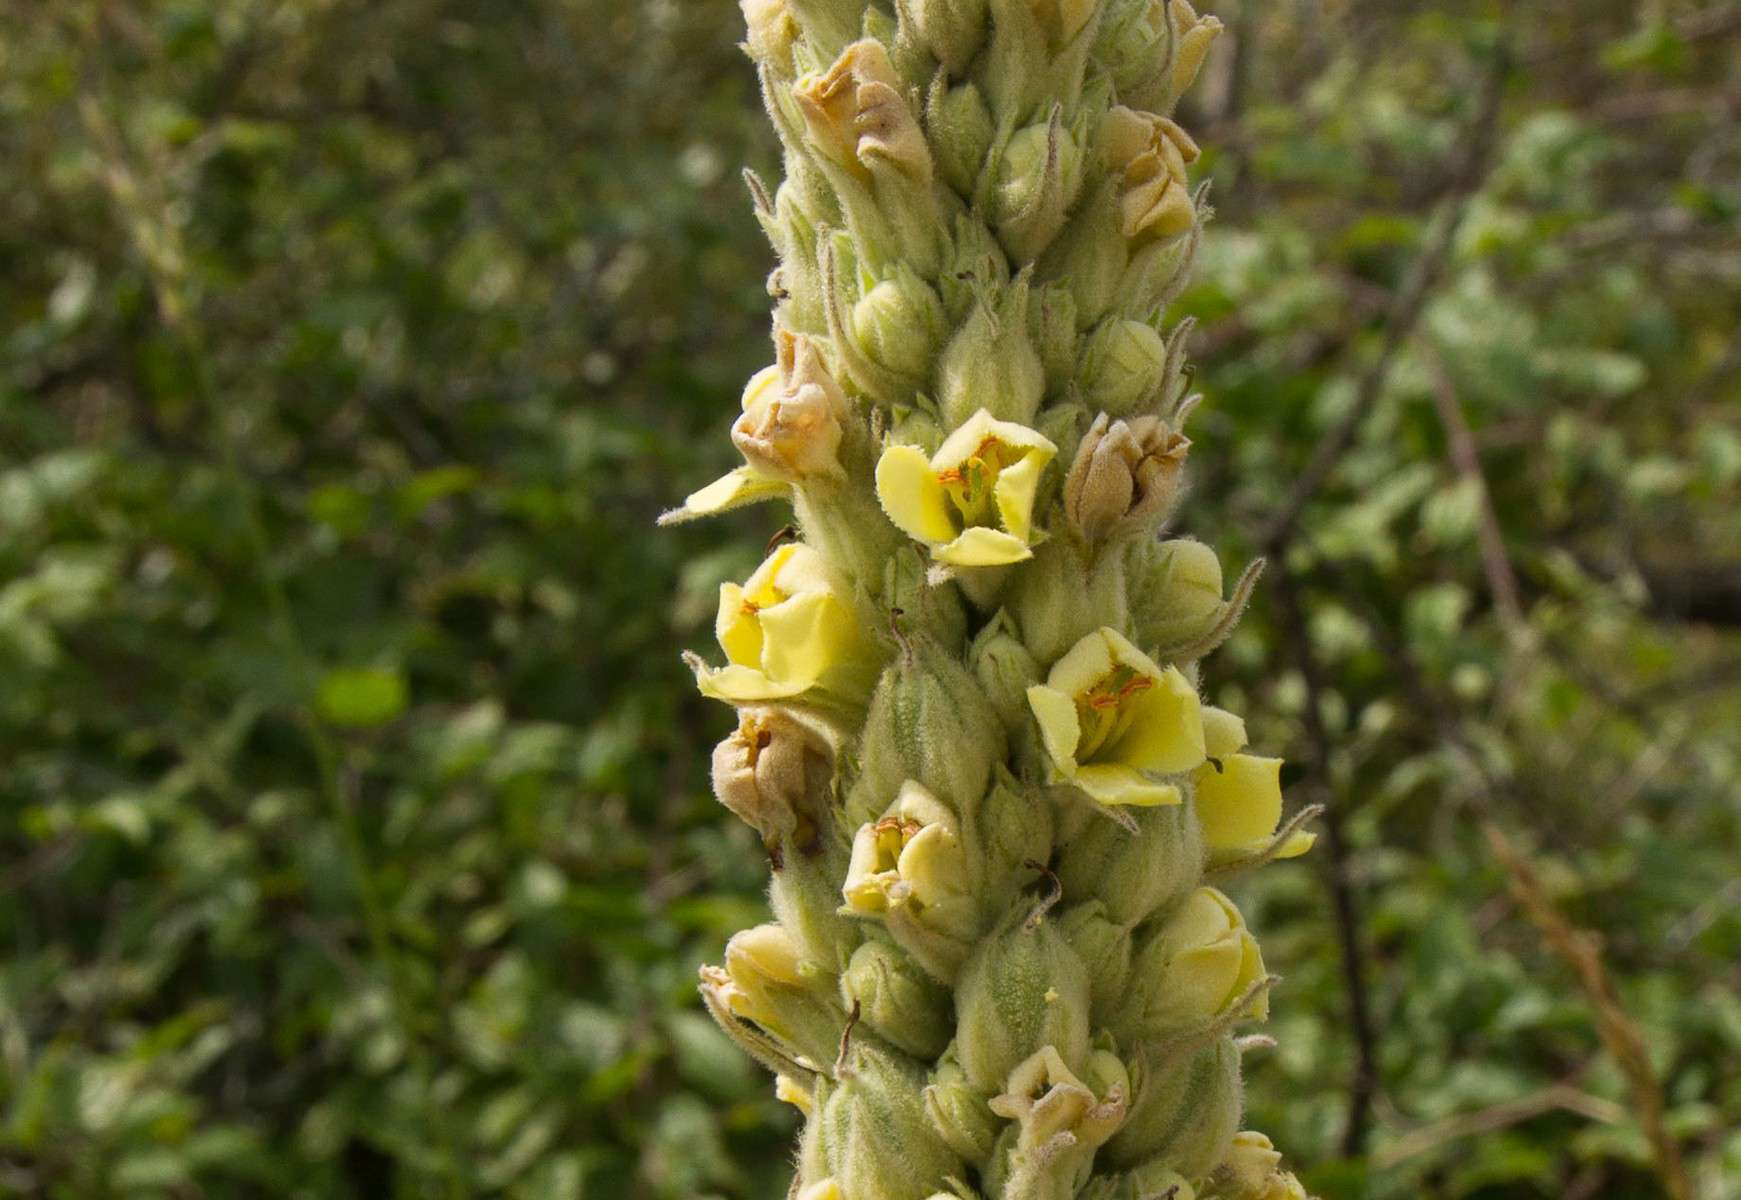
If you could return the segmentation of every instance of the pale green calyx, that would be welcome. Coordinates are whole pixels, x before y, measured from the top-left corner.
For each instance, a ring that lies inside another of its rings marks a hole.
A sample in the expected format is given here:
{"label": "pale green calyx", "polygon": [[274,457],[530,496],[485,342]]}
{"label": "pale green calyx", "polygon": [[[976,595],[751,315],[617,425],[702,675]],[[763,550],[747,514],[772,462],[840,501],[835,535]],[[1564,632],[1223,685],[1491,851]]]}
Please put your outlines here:
{"label": "pale green calyx", "polygon": [[1200,661],[1230,634],[1258,578],[1255,564],[1229,588],[1213,548],[1182,536],[1161,541],[1186,487],[1190,323],[1163,320],[1187,279],[1206,213],[1191,173],[1200,151],[1173,111],[1221,26],[1182,0],[742,0],[746,37],[785,156],[777,188],[750,177],[757,217],[776,251],[773,364],[750,379],[730,434],[741,462],[665,518],[690,521],[761,501],[786,501],[794,521],[747,580],[720,588],[714,660],[690,659],[701,691],[738,709],[738,724],[713,753],[713,789],[767,850],[773,920],[735,935],[700,981],[705,1007],[806,1120],[790,1196],[821,1200],[1286,1200],[1304,1194],[1263,1135],[1241,1129],[1240,1026],[1266,1018],[1274,978],[1235,899],[1205,882],[1306,851],[1305,812],[1285,820],[1280,760],[1250,747],[1239,716],[1202,702]]}

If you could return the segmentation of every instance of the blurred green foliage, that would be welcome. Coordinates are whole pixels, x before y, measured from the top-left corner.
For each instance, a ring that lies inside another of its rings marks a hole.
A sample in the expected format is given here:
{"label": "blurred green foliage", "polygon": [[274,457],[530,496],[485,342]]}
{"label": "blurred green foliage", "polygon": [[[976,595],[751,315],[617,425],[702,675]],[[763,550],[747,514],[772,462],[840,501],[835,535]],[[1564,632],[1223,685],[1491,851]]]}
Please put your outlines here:
{"label": "blurred green foliage", "polygon": [[[255,1196],[767,1197],[781,1193],[791,1120],[693,1003],[694,968],[760,911],[758,847],[706,794],[705,752],[729,721],[692,696],[675,652],[706,641],[714,586],[755,562],[769,519],[655,534],[653,515],[728,464],[727,426],[741,381],[765,362],[768,265],[735,173],[772,159],[730,0],[12,1],[0,15],[0,763],[0,1194],[59,1198]],[[1741,746],[1741,240],[1741,146],[1735,115],[1741,12],[1726,4],[1243,3],[1193,115],[1221,210],[1184,310],[1200,318],[1196,489],[1181,528],[1242,556],[1379,360],[1387,311],[1443,220],[1460,219],[1420,316],[1281,564],[1299,585],[1333,744],[1331,796],[1344,815],[1379,1084],[1368,1153],[1341,1159],[1356,1049],[1325,855],[1255,881],[1241,898],[1285,981],[1251,1106],[1327,1197],[1660,1196],[1622,1077],[1595,1037],[1591,1005],[1516,907],[1475,826],[1481,790],[1446,729],[1468,742],[1561,908],[1592,932],[1649,1046],[1694,1180],[1709,1200],[1741,1193]],[[1271,588],[1210,672],[1212,696],[1258,715],[1257,742],[1312,758],[1297,640]],[[1496,53],[1508,61],[1490,155],[1467,154]]]}

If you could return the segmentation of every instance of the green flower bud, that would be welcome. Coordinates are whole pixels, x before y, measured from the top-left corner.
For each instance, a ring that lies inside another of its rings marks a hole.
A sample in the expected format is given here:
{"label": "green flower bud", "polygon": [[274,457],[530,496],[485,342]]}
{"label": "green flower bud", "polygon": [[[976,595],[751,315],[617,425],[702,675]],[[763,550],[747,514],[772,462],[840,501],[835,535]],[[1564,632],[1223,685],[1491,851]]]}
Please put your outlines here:
{"label": "green flower bud", "polygon": [[910,544],[901,547],[886,560],[883,575],[882,607],[887,611],[898,611],[902,628],[928,637],[940,645],[958,645],[966,634],[966,616],[957,587],[951,584],[934,585],[928,578],[929,564],[916,547]]}
{"label": "green flower bud", "polygon": [[880,818],[908,779],[917,782],[950,804],[958,804],[984,794],[993,763],[1003,758],[1008,746],[1003,728],[972,675],[959,660],[926,635],[914,633],[881,678],[874,694],[859,753],[859,774],[846,797],[847,820],[853,828]]}
{"label": "green flower bud", "polygon": [[1047,392],[1061,394],[1074,377],[1080,339],[1077,328],[1077,306],[1073,293],[1063,284],[1048,284],[1038,289],[1029,309],[1030,335],[1038,351],[1045,374]]}
{"label": "green flower bud", "polygon": [[938,283],[949,319],[956,326],[964,325],[982,304],[983,296],[1000,294],[1009,285],[1011,277],[1007,258],[990,230],[981,219],[962,213],[956,220],[950,253]]}
{"label": "green flower bud", "polygon": [[992,1153],[1001,1123],[991,1111],[984,1095],[969,1083],[959,1063],[955,1046],[951,1044],[939,1061],[924,1092],[924,1104],[932,1127],[955,1152],[970,1163],[983,1163]]}
{"label": "green flower bud", "polygon": [[1055,661],[1086,635],[1102,625],[1123,626],[1127,620],[1123,565],[1113,556],[1102,556],[1090,566],[1082,550],[1066,538],[1055,538],[1036,548],[1034,560],[1011,584],[1005,606],[1018,625],[1025,643],[1043,666]]}
{"label": "green flower bud", "polygon": [[1154,409],[1165,385],[1168,348],[1165,339],[1147,322],[1115,318],[1107,320],[1090,336],[1077,380],[1086,403],[1116,418]]}
{"label": "green flower bud", "polygon": [[1137,827],[1134,833],[1107,820],[1092,819],[1079,833],[1066,840],[1056,869],[1068,897],[1077,903],[1100,899],[1111,922],[1129,928],[1188,894],[1201,880],[1206,853],[1198,819],[1190,804],[1124,810]]}
{"label": "green flower bud", "polygon": [[853,1038],[837,1085],[830,1091],[819,1118],[830,1177],[845,1181],[851,1200],[927,1200],[964,1169],[960,1158],[932,1128],[921,1097],[926,1076],[911,1060],[862,1036]]}
{"label": "green flower bud", "polygon": [[1267,992],[1261,989],[1267,976],[1259,947],[1235,905],[1215,888],[1200,887],[1138,947],[1132,969],[1131,985],[1110,1028],[1125,1042],[1139,1042],[1206,1026],[1223,1018],[1265,1020],[1268,1013]]}
{"label": "green flower bud", "polygon": [[[917,386],[930,374],[932,358],[947,332],[942,304],[935,290],[915,273],[901,264],[892,277],[872,286],[854,306],[851,316],[851,334],[858,350],[875,366]],[[868,390],[874,389],[874,382],[857,381]]]}
{"label": "green flower bud", "polygon": [[807,38],[826,59],[841,53],[859,35],[864,11],[862,0],[785,0],[786,6],[796,18]]}
{"label": "green flower bud", "polygon": [[756,61],[764,63],[781,75],[790,76],[793,72],[792,52],[801,32],[784,0],[739,0],[746,23],[747,33],[744,49]]}
{"label": "green flower bud", "polygon": [[1165,0],[1111,0],[1098,32],[1095,57],[1108,73],[1121,102],[1134,107],[1151,107],[1149,99],[1158,98],[1170,78],[1167,44],[1170,35]]}
{"label": "green flower bud", "polygon": [[982,927],[990,924],[1017,902],[1022,889],[1032,883],[1042,865],[1052,857],[1055,819],[1054,807],[1045,796],[1026,789],[1000,765],[992,785],[979,802],[963,807],[963,842],[966,847],[970,890],[978,901]]}
{"label": "green flower bud", "polygon": [[858,1006],[864,1026],[898,1049],[922,1060],[933,1060],[943,1051],[951,1032],[949,994],[926,975],[903,950],[888,941],[873,937],[855,951],[846,972],[841,976],[841,998],[848,1009]]}
{"label": "green flower bud", "polygon": [[1060,47],[1073,42],[1089,23],[1102,0],[1028,0],[1028,6],[1053,46]]}
{"label": "green flower bud", "polygon": [[1064,127],[1061,109],[1055,107],[1048,121],[1019,130],[1004,147],[995,168],[989,215],[999,238],[1015,265],[1024,265],[1037,259],[1061,230],[1082,186],[1084,159],[1079,130]]}
{"label": "green flower bud", "polygon": [[1186,1179],[1170,1168],[1159,1162],[1151,1162],[1129,1172],[1098,1176],[1079,1194],[1077,1200],[1156,1200],[1162,1196],[1170,1200],[1196,1200],[1197,1194]]}
{"label": "green flower bud", "polygon": [[978,306],[951,340],[938,365],[938,392],[944,426],[954,429],[962,425],[983,408],[995,419],[1025,425],[1032,421],[1044,394],[1044,370],[1028,333],[1028,287],[1020,280],[1007,293],[996,311],[985,305]]}
{"label": "green flower bud", "polygon": [[785,855],[781,868],[773,873],[769,890],[770,905],[777,920],[797,940],[804,958],[838,971],[863,937],[859,924],[840,915],[840,886],[848,861],[844,836],[836,830],[825,806],[819,841],[820,853]]}
{"label": "green flower bud", "polygon": [[1089,987],[1086,967],[1053,921],[1040,913],[1025,917],[1018,913],[978,946],[963,968],[957,990],[958,1020],[956,1042],[961,1064],[969,1083],[987,1093],[1003,1089],[1015,1067],[1044,1046],[1054,1047],[1067,1068],[1084,1069],[1089,1051]]}
{"label": "green flower bud", "polygon": [[1127,241],[1121,231],[1116,192],[1110,185],[1099,186],[1087,197],[1039,261],[1038,272],[1041,279],[1056,281],[1074,296],[1078,328],[1091,327],[1121,300],[1131,259]]}
{"label": "green flower bud", "polygon": [[1201,224],[1194,224],[1185,235],[1143,246],[1130,255],[1128,264],[1119,280],[1114,296],[1119,313],[1138,318],[1169,308],[1188,282],[1191,268],[1201,243],[1202,229]]}
{"label": "green flower bud", "polygon": [[1195,540],[1177,539],[1158,544],[1139,543],[1132,557],[1133,624],[1143,645],[1162,649],[1193,644],[1207,635],[1223,617],[1223,576],[1220,561],[1212,548]]}
{"label": "green flower bud", "polygon": [[1043,677],[1038,664],[1020,637],[1015,622],[1001,609],[975,638],[969,650],[968,661],[990,704],[1009,730],[1024,729],[1028,723],[1027,689]]}
{"label": "green flower bud", "polygon": [[1205,1177],[1224,1159],[1239,1125],[1243,1102],[1239,1051],[1231,1038],[1221,1037],[1208,1045],[1189,1048],[1167,1048],[1152,1044],[1142,1047],[1130,1063],[1133,1097],[1126,1121],[1101,1152],[1108,1165],[1128,1169],[1150,1163],[1192,1179]]}
{"label": "green flower bud", "polygon": [[920,37],[932,54],[951,75],[960,76],[978,52],[985,39],[987,0],[914,0],[908,10]]}
{"label": "green flower bud", "polygon": [[[970,82],[951,87],[935,85],[928,98],[926,124],[938,171],[946,183],[965,199],[973,196],[995,136],[995,128],[992,116],[979,89]],[[957,7],[960,0],[919,0],[920,4],[940,8]]]}
{"label": "green flower bud", "polygon": [[1104,1026],[1122,998],[1130,974],[1133,950],[1131,933],[1128,927],[1111,919],[1102,900],[1092,900],[1069,907],[1059,919],[1060,929],[1082,960],[1089,974],[1092,1024],[1097,1028]]}

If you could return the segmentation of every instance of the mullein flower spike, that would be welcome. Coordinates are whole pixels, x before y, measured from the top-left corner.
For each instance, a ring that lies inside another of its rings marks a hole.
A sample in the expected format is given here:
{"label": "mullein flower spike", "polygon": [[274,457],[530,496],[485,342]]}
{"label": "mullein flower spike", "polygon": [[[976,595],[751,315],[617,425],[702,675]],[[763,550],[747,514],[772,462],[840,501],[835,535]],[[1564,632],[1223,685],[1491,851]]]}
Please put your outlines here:
{"label": "mullein flower spike", "polygon": [[1222,26],[1183,0],[742,0],[746,37],[785,156],[777,188],[750,177],[757,215],[776,252],[773,364],[750,379],[730,435],[742,462],[663,519],[672,523],[783,499],[794,523],[748,580],[721,586],[715,632],[723,662],[690,657],[702,693],[736,708],[738,723],[713,753],[714,792],[766,847],[774,921],[738,933],[700,977],[705,1007],[806,1120],[790,1196],[810,1200],[1284,1200],[1305,1195],[1262,1134],[1242,1131],[1241,1026],[1267,1018],[1274,978],[1235,900],[1207,882],[1307,851],[1309,810],[1285,820],[1280,760],[1250,748],[1242,719],[1201,699],[1202,659],[1228,637],[1258,581],[1255,563],[1229,589],[1213,548],[1183,537],[1160,541],[1186,488],[1189,322],[1162,323],[1190,268],[1206,211],[1190,174],[1200,152],[1174,111]]}

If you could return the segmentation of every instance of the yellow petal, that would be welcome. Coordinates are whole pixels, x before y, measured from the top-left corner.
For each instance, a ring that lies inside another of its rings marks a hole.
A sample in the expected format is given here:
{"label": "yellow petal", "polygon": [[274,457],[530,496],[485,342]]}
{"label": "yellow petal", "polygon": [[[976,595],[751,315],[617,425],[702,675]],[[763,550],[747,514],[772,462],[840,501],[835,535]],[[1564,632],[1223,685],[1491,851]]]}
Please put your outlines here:
{"label": "yellow petal", "polygon": [[1167,773],[1177,773],[1191,770],[1205,762],[1206,754],[1200,701],[1194,687],[1175,666],[1161,673],[1157,685],[1131,698],[1133,716],[1130,725],[1110,751],[1117,760],[1141,769]]}
{"label": "yellow petal", "polygon": [[1211,758],[1221,759],[1231,755],[1244,748],[1247,743],[1247,733],[1245,724],[1241,718],[1232,712],[1213,706],[1203,706],[1201,716],[1204,729],[1206,754]]}
{"label": "yellow petal", "polygon": [[1157,679],[1163,675],[1163,670],[1158,664],[1121,633],[1109,627],[1103,627],[1099,632],[1114,660],[1119,664],[1146,678]]}
{"label": "yellow petal", "polygon": [[735,704],[741,704],[790,698],[804,691],[805,687],[772,681],[759,670],[734,664],[718,670],[698,670],[697,675],[698,689],[707,697]]}
{"label": "yellow petal", "polygon": [[1224,938],[1243,925],[1243,919],[1234,905],[1219,890],[1209,887],[1200,887],[1194,891],[1167,925],[1166,934],[1169,940],[1180,947],[1204,945]]}
{"label": "yellow petal", "polygon": [[1037,451],[1028,453],[1018,462],[1000,471],[993,488],[996,505],[1005,530],[1025,543],[1031,542],[1033,509],[1039,483],[1050,456]]}
{"label": "yellow petal", "polygon": [[1070,695],[1046,685],[1033,685],[1027,689],[1027,699],[1037,721],[1046,751],[1061,774],[1068,775],[1076,769],[1076,749],[1080,741],[1080,720],[1075,703]]}
{"label": "yellow petal", "polygon": [[1298,831],[1288,836],[1277,851],[1275,856],[1278,860],[1298,857],[1308,852],[1316,843],[1317,833]]}
{"label": "yellow petal", "polygon": [[1108,635],[1123,641],[1112,629],[1103,628],[1082,638],[1051,668],[1047,680],[1048,686],[1070,697],[1086,692],[1111,674],[1116,663],[1108,642]]}
{"label": "yellow petal", "polygon": [[1026,541],[1003,531],[976,526],[964,531],[959,537],[933,550],[933,558],[942,563],[963,568],[998,566],[1024,561],[1032,557],[1032,550]]}
{"label": "yellow petal", "polygon": [[759,370],[748,382],[742,394],[742,410],[747,413],[764,411],[783,394],[784,384],[778,363]]}
{"label": "yellow petal", "polygon": [[1171,1009],[1188,1020],[1207,1020],[1221,1013],[1237,992],[1244,962],[1244,948],[1239,937],[1231,935],[1208,944],[1187,948],[1174,955],[1167,970],[1167,985]]}
{"label": "yellow petal", "polygon": [[879,501],[892,522],[911,537],[931,545],[941,545],[954,539],[959,531],[951,517],[944,489],[933,467],[920,450],[911,446],[893,446],[884,451],[876,469],[876,488]]}
{"label": "yellow petal", "polygon": [[747,667],[760,668],[763,648],[763,634],[754,612],[746,607],[744,591],[738,584],[726,583],[721,585],[719,605],[716,621],[716,637],[730,662]]}
{"label": "yellow petal", "polygon": [[762,669],[771,680],[803,689],[815,685],[840,657],[841,638],[850,618],[828,592],[803,592],[760,612],[759,617],[763,638]]}
{"label": "yellow petal", "polygon": [[1146,807],[1180,804],[1182,797],[1178,788],[1170,784],[1154,783],[1135,770],[1116,764],[1089,764],[1078,768],[1068,780],[1102,804]]}
{"label": "yellow petal", "polygon": [[742,466],[687,497],[682,507],[662,514],[658,524],[667,526],[718,514],[740,507],[789,495],[790,487],[787,483],[762,474],[747,466]]}
{"label": "yellow petal", "polygon": [[1017,449],[1043,452],[1047,461],[1057,453],[1056,445],[1039,432],[1019,424],[995,419],[983,407],[959,427],[946,439],[931,461],[934,469],[940,471],[960,466],[989,439]]}
{"label": "yellow petal", "polygon": [[1280,783],[1282,760],[1235,753],[1220,760],[1221,770],[1208,763],[1195,774],[1195,804],[1206,842],[1213,851],[1259,847],[1273,835],[1281,817],[1283,801]]}
{"label": "yellow petal", "polygon": [[[1241,963],[1239,973],[1234,985],[1231,998],[1237,997],[1252,985],[1265,977],[1266,970],[1257,941],[1248,931],[1241,935]],[[1259,993],[1242,1016],[1266,1021],[1269,1011],[1267,990]]]}

